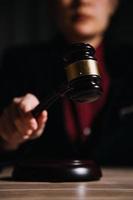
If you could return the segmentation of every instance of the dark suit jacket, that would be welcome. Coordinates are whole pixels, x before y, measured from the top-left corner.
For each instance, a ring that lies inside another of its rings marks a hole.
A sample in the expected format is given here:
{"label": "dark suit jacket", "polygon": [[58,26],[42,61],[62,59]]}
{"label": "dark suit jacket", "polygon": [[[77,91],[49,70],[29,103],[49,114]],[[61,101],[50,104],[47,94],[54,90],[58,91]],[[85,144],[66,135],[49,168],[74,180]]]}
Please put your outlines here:
{"label": "dark suit jacket", "polygon": [[[117,164],[125,164],[129,165],[133,164],[133,100],[133,75],[132,58],[133,52],[131,47],[124,45],[118,46],[120,47],[105,44],[105,65],[109,74],[111,84],[106,104],[101,112],[97,116],[93,124],[90,136],[86,142],[80,150],[83,153],[79,154],[84,158],[92,158],[103,164],[108,164],[112,165]],[[5,53],[3,59],[3,66],[0,72],[0,104],[1,112],[11,101],[13,97],[21,96],[27,93],[27,92],[35,94],[41,100],[51,93],[66,79],[62,61],[62,57],[67,47],[66,42],[59,38],[48,44],[39,44],[9,48]],[[20,147],[20,148],[17,152],[17,158],[30,157],[40,157],[44,159],[52,158],[57,159],[68,158],[68,159],[79,155],[77,152],[77,148],[70,142],[65,129],[65,123],[63,113],[62,101],[60,99],[49,108],[49,117],[45,132],[40,138],[33,141],[30,141]]]}

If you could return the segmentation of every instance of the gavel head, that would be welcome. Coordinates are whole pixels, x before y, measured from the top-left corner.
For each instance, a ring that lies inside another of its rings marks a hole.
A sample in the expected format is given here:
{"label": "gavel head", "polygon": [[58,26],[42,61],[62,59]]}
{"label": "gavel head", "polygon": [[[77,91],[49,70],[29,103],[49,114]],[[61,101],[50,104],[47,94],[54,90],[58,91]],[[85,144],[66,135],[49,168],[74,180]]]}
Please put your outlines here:
{"label": "gavel head", "polygon": [[70,46],[70,47],[68,51],[64,57],[65,68],[68,84],[70,88],[70,90],[67,94],[70,99],[80,102],[91,102],[96,100],[102,95],[101,79],[98,68],[97,62],[95,56],[95,50],[91,45],[83,43],[75,43]]}

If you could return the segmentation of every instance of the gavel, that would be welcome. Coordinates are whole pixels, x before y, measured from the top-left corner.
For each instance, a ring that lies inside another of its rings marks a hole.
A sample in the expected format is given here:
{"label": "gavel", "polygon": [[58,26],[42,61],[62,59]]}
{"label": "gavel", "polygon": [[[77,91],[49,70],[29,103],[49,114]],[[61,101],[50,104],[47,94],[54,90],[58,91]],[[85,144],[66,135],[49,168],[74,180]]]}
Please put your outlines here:
{"label": "gavel", "polygon": [[36,117],[43,111],[41,110],[47,109],[57,100],[61,97],[65,95],[70,99],[80,102],[91,102],[96,100],[102,95],[101,79],[98,68],[97,61],[95,57],[95,50],[90,44],[82,43],[72,43],[68,49],[68,51],[64,56],[63,58],[64,68],[66,76],[66,81],[55,91],[47,97],[42,101],[40,103],[32,112],[33,116]]}
{"label": "gavel", "polygon": [[[39,102],[41,103],[36,107],[32,111],[33,116],[36,117],[43,111],[41,110],[47,109],[56,101],[60,98],[65,95],[70,99],[74,101],[83,102],[92,102],[96,100],[101,96],[102,92],[101,82],[101,78],[99,73],[97,61],[95,57],[95,50],[90,44],[80,43],[71,44],[63,58],[64,68],[66,76],[66,79],[59,88],[43,100]],[[47,160],[49,161],[44,160],[36,162],[30,160],[21,162],[17,164],[13,172],[13,177],[15,180],[34,181],[84,181],[99,180],[102,175],[100,167],[92,160],[83,160],[77,157],[73,160],[67,160],[66,161],[64,157],[63,160]]]}

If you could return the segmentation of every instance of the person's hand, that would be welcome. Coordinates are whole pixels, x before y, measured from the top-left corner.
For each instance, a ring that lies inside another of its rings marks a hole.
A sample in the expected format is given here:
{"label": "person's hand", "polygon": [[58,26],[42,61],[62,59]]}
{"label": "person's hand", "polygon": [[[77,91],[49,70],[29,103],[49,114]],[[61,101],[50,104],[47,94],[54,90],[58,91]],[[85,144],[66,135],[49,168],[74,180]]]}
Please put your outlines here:
{"label": "person's hand", "polygon": [[0,117],[0,136],[5,142],[4,148],[7,149],[15,149],[22,143],[30,139],[36,138],[40,136],[41,136],[45,127],[47,121],[48,115],[47,111],[44,110],[37,118],[34,118],[31,112],[30,111],[34,109],[39,103],[39,101],[35,96],[31,94],[28,94],[22,97],[18,97],[14,98],[12,104],[4,110]]}

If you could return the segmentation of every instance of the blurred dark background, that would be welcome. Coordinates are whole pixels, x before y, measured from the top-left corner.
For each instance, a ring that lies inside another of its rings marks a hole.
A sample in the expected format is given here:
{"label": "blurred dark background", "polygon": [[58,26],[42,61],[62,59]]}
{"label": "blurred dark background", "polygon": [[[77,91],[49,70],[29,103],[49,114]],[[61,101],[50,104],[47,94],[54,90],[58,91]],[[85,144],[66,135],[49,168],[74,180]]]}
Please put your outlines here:
{"label": "blurred dark background", "polygon": [[[0,56],[1,61],[2,54],[4,49],[11,45],[22,44],[26,43],[27,44],[36,42],[41,41],[49,40],[55,34],[56,30],[48,16],[47,0],[0,0]],[[129,43],[133,45],[133,24],[132,20],[133,16],[133,0],[121,0],[121,5],[118,12],[116,17],[114,19],[110,31],[111,34],[109,39],[119,43]]]}

